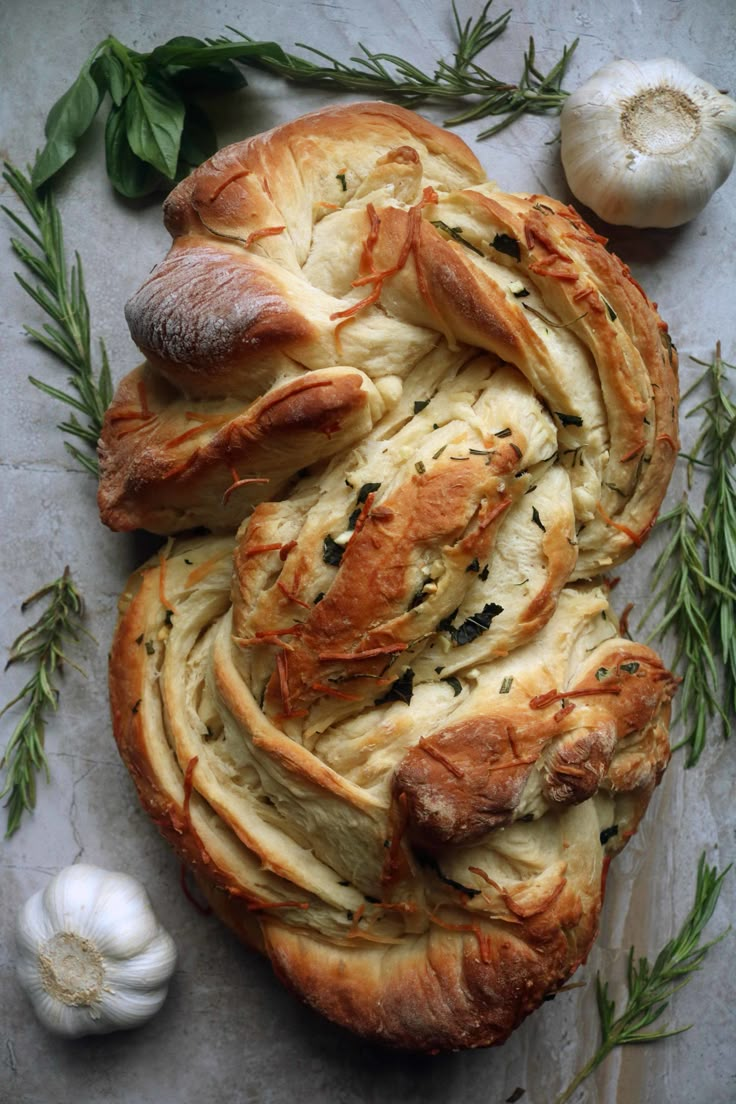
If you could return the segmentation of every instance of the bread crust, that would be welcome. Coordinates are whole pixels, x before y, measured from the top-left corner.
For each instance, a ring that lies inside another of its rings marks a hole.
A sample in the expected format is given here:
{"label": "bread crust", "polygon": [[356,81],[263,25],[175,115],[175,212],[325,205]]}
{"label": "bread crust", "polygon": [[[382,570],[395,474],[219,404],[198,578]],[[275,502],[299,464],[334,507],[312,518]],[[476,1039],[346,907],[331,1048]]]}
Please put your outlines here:
{"label": "bread crust", "polygon": [[626,268],[575,211],[548,197],[500,193],[462,142],[402,108],[361,103],[319,112],[220,152],[173,191],[164,209],[172,250],[127,306],[129,325],[146,361],[119,384],[100,442],[100,511],[107,525],[173,534],[199,526],[228,535],[177,538],[129,579],[109,662],[114,735],[146,811],[194,874],[215,911],[243,940],[268,955],[278,976],[305,1002],[338,1024],[389,1046],[429,1052],[497,1044],[576,971],[596,937],[608,863],[634,832],[669,759],[668,722],[676,682],[653,651],[622,636],[602,576],[647,539],[677,452],[677,358],[662,320]]}

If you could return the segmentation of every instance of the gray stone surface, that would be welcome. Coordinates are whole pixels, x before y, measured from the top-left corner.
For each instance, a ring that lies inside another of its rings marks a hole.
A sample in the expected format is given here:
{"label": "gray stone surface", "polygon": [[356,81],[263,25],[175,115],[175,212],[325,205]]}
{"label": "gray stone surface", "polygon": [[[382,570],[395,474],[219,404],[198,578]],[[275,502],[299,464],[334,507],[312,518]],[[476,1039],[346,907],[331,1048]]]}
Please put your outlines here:
{"label": "gray stone surface", "polygon": [[[0,1101],[16,1104],[191,1104],[204,1101],[280,1104],[296,1101],[500,1104],[519,1086],[530,1104],[549,1104],[597,1044],[597,1020],[592,982],[600,969],[620,994],[628,945],[651,954],[675,931],[689,907],[698,857],[703,849],[722,866],[734,858],[734,742],[725,745],[715,732],[699,766],[687,772],[676,755],[641,831],[613,867],[599,944],[575,980],[587,983],[544,1005],[502,1049],[427,1059],[388,1053],[355,1041],[304,1009],[276,983],[267,964],[243,949],[212,919],[198,915],[180,891],[178,864],[142,813],[111,738],[104,674],[118,591],[144,553],[140,540],[107,532],[97,520],[93,482],[73,465],[54,426],[61,410],[26,382],[28,374],[59,380],[59,368],[23,336],[22,325],[43,320],[14,281],[7,222],[0,239],[4,308],[0,321],[5,400],[0,404],[3,548],[0,644],[6,648],[23,626],[19,600],[70,564],[87,601],[93,641],[84,643],[85,679],[67,672],[60,707],[47,732],[52,784],[41,783],[37,810],[12,840],[0,844]],[[31,161],[42,140],[44,116],[95,44],[109,32],[143,51],[179,32],[212,37],[234,24],[256,38],[309,42],[344,58],[358,42],[412,58],[425,67],[449,48],[450,13],[439,0],[355,0],[272,2],[141,0],[6,0],[2,7],[0,147],[19,166]],[[52,1038],[41,1029],[14,978],[13,923],[18,907],[59,869],[79,859],[140,876],[180,950],[180,963],[165,1008],[147,1028],[75,1043]],[[674,56],[720,88],[735,90],[736,22],[732,0],[621,0],[614,15],[593,0],[516,0],[508,33],[492,50],[493,67],[513,78],[529,33],[534,34],[543,66],[577,35],[581,40],[565,85],[572,88],[611,57]],[[670,1022],[696,1025],[679,1039],[614,1054],[577,1095],[579,1104],[728,1104],[736,1099],[734,934],[711,951],[702,972],[672,1002]],[[659,305],[680,350],[685,382],[694,377],[690,357],[709,358],[719,337],[727,360],[736,361],[735,175],[694,222],[674,232],[614,230],[612,244]],[[57,189],[68,245],[84,257],[94,332],[107,340],[116,379],[137,361],[122,315],[123,304],[167,248],[158,205],[123,204],[113,196],[102,171],[101,124],[96,125],[74,167],[62,175]],[[489,142],[473,143],[477,127],[460,128],[492,175],[505,188],[545,191],[569,199],[559,162],[555,119],[528,118]],[[328,102],[327,94],[287,87],[277,79],[253,73],[249,89],[218,111],[221,142],[235,140]],[[624,574],[616,600],[646,602],[657,536]],[[710,930],[719,933],[734,914],[736,878],[732,872]],[[26,672],[12,668],[1,677],[0,697],[4,702],[21,685]],[[3,746],[17,715],[12,712],[2,719]],[[680,472],[669,494],[674,502],[685,486]],[[480,0],[460,5],[464,15],[480,11]],[[440,123],[440,109],[425,112]]]}

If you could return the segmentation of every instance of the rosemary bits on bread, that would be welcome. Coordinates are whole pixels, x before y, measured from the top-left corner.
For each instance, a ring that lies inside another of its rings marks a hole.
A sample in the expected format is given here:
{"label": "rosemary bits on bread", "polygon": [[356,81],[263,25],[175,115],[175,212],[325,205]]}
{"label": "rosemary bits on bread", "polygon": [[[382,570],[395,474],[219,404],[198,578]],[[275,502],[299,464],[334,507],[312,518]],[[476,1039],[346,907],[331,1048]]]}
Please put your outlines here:
{"label": "rosemary bits on bread", "polygon": [[128,325],[146,361],[121,383],[106,417],[100,448],[100,510],[108,526],[179,535],[131,578],[122,599],[109,672],[115,735],[147,811],[193,870],[214,909],[242,938],[269,956],[279,977],[307,1003],[343,1026],[395,1047],[432,1051],[497,1044],[577,969],[596,936],[609,860],[632,836],[669,759],[668,722],[675,681],[654,651],[621,635],[602,576],[637,550],[653,526],[677,452],[677,355],[657,311],[625,267],[573,209],[545,196],[501,193],[459,138],[398,107],[371,103],[326,109],[221,151],[174,190],[164,206],[172,249],[127,306]]}

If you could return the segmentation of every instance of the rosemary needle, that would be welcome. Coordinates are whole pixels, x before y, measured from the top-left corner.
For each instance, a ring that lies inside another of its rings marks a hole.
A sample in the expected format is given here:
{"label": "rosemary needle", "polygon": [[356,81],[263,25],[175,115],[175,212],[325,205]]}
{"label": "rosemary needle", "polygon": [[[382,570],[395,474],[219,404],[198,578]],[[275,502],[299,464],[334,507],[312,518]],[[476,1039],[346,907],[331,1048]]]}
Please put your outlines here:
{"label": "rosemary needle", "polygon": [[591,1059],[578,1073],[562,1095],[556,1099],[555,1104],[566,1104],[581,1084],[617,1046],[654,1041],[687,1031],[691,1025],[675,1028],[664,1027],[650,1032],[646,1031],[665,1011],[673,994],[687,983],[691,974],[699,969],[709,949],[724,936],[725,932],[708,943],[700,946],[700,937],[716,906],[723,881],[730,867],[719,874],[716,868],[708,866],[703,853],[699,861],[694,903],[678,934],[663,947],[652,966],[645,957],[635,962],[633,945],[629,950],[627,975],[628,995],[626,1006],[617,1018],[615,1002],[608,996],[608,984],[596,979],[596,992],[601,1031],[601,1045]]}
{"label": "rosemary needle", "polygon": [[[12,249],[37,282],[32,284],[16,272],[16,278],[21,286],[52,320],[40,330],[25,326],[28,335],[48,350],[70,370],[66,391],[30,376],[31,382],[42,391],[72,408],[71,416],[59,426],[63,433],[82,442],[86,452],[67,440],[65,446],[74,458],[90,473],[97,475],[97,462],[94,454],[105,410],[113,397],[109,365],[104,343],[100,341],[101,368],[96,379],[92,361],[88,302],[86,297],[81,260],[77,254],[71,270],[67,270],[61,222],[58,210],[51,195],[40,197],[27,177],[15,167],[6,163],[3,176],[21,201],[32,221],[33,228],[5,206],[3,210],[26,237],[30,245],[16,238],[11,239]],[[76,414],[82,415],[85,421],[80,421]]]}
{"label": "rosemary needle", "polygon": [[36,671],[17,695],[0,710],[0,716],[19,701],[25,701],[25,709],[12,734],[0,765],[6,769],[6,779],[0,797],[7,797],[7,836],[11,836],[18,828],[24,811],[31,811],[36,805],[36,774],[43,769],[49,777],[48,762],[44,750],[45,714],[48,709],[56,710],[58,694],[54,681],[64,662],[69,662],[62,649],[65,640],[77,641],[82,631],[83,601],[71,578],[68,566],[60,578],[43,587],[24,601],[21,608],[24,612],[31,604],[48,597],[48,606],[38,620],[18,636],[11,648],[7,666],[17,662],[31,662],[36,664]]}

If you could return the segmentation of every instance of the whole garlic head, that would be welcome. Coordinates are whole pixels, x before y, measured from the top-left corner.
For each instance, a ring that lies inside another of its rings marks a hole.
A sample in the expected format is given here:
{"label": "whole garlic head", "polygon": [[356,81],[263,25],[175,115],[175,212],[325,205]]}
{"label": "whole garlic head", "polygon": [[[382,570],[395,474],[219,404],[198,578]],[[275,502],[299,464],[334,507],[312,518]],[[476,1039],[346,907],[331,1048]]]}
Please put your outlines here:
{"label": "whole garlic head", "polygon": [[736,102],[693,74],[680,63],[666,58],[639,62],[619,59],[604,66],[566,100],[561,115],[561,157],[568,184],[575,197],[609,223],[639,227],[673,227],[688,221],[698,213],[731,172],[736,154]]}
{"label": "whole garlic head", "polygon": [[80,864],[66,868],[43,889],[28,900],[19,914],[15,933],[18,951],[17,975],[42,1023],[52,1032],[67,1036],[80,1036],[136,1027],[154,1015],[162,1007],[176,962],[176,950],[172,939],[157,921],[144,888],[130,876]]}

